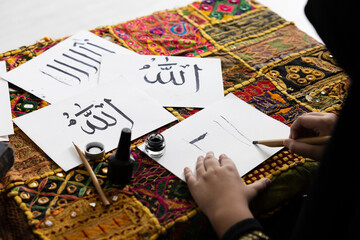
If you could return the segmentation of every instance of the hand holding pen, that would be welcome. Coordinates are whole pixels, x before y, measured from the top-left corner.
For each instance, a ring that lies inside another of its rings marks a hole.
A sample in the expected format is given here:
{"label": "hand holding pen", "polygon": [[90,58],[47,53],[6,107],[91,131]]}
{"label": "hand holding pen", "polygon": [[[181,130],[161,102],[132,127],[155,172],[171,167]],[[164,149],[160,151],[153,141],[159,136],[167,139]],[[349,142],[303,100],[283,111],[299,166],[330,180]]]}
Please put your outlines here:
{"label": "hand holding pen", "polygon": [[273,147],[285,146],[293,152],[300,155],[311,158],[315,160],[320,160],[321,158],[327,142],[330,138],[333,129],[337,121],[337,116],[331,113],[327,113],[311,112],[312,113],[307,113],[300,116],[295,120],[290,129],[290,135],[288,139],[278,140],[274,140],[254,141],[253,144],[261,144]]}

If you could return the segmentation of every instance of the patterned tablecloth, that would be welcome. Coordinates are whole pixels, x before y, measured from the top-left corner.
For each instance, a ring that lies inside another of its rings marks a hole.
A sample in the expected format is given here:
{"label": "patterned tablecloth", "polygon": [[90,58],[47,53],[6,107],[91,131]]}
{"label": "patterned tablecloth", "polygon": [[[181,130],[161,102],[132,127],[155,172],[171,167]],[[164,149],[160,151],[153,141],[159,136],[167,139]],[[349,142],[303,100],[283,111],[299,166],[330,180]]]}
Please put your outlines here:
{"label": "patterned tablecloth", "polygon": [[[205,0],[179,8],[155,13],[126,22],[90,30],[95,34],[140,54],[221,58],[225,94],[232,93],[271,117],[289,125],[302,113],[316,111],[338,113],[347,94],[348,77],[338,65],[332,55],[324,46],[266,7],[254,2],[249,3],[245,0]],[[113,186],[107,179],[108,154],[100,161],[90,162],[112,205],[108,210],[104,208],[84,167],[80,166],[71,171],[65,173],[50,159],[15,125],[15,135],[9,136],[15,155],[15,164],[0,182],[0,235],[5,239],[31,239],[35,238],[52,239],[139,239],[171,238],[188,239],[202,237],[209,239],[213,233],[205,217],[200,213],[187,188],[186,184],[139,151],[136,146],[144,141],[145,137],[132,142],[132,154],[136,160],[132,180],[128,186]],[[283,149],[242,178],[247,184],[264,177],[273,178],[273,185],[253,202],[252,209],[257,217],[266,218],[286,203],[304,192],[312,171],[317,168],[317,163]],[[36,44],[0,54],[0,60],[6,61],[8,71],[39,55],[64,39],[45,38]],[[46,106],[48,103],[10,84],[12,112],[14,118]],[[181,121],[200,109],[180,108],[166,108]],[[165,126],[160,132],[171,126]]]}

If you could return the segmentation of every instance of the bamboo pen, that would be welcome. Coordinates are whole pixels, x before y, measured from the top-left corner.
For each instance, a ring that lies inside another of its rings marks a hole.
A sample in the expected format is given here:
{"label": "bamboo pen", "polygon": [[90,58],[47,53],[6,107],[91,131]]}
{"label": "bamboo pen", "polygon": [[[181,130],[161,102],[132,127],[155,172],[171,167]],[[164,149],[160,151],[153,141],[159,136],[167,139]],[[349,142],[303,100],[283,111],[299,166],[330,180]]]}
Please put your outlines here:
{"label": "bamboo pen", "polygon": [[84,154],[74,142],[73,143],[73,144],[81,159],[86,169],[89,174],[94,185],[96,189],[99,194],[102,201],[105,207],[109,206],[110,204],[110,203],[106,197],[99,183],[97,178],[90,165],[86,159]]}
{"label": "bamboo pen", "polygon": [[[298,142],[310,144],[317,145],[325,144],[330,138],[332,136],[321,136],[319,137],[312,137],[295,139],[295,141],[299,141]],[[261,144],[270,147],[281,147],[285,145],[283,143],[285,139],[274,139],[272,140],[263,140],[253,141],[253,144]]]}

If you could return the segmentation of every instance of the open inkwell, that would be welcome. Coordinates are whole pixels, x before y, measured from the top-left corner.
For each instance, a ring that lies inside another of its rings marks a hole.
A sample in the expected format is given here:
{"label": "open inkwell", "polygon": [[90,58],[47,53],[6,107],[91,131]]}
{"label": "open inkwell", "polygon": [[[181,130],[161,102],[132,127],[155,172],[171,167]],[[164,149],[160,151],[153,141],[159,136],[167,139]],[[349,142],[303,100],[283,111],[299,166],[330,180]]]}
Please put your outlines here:
{"label": "open inkwell", "polygon": [[99,142],[89,142],[85,147],[85,156],[90,160],[97,160],[102,159],[105,155],[105,148],[103,144]]}
{"label": "open inkwell", "polygon": [[165,145],[165,140],[162,134],[158,133],[152,133],[146,138],[145,143],[145,150],[147,154],[151,157],[156,158],[160,158],[165,153],[165,149],[166,143]]}

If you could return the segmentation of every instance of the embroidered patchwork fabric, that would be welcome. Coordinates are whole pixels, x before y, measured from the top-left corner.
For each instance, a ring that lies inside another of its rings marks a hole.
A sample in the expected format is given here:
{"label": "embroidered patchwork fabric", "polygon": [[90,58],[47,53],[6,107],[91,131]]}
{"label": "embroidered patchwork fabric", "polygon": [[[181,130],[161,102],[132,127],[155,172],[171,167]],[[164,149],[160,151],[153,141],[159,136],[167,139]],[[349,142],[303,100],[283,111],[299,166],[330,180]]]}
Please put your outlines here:
{"label": "embroidered patchwork fabric", "polygon": [[[52,210],[52,214],[45,217],[42,221],[37,224],[35,232],[41,236],[51,239],[115,239],[120,236],[124,239],[147,239],[155,234],[159,233],[160,226],[157,220],[140,202],[124,193],[117,191],[107,192],[107,197],[113,202],[108,209],[104,208],[98,198],[94,196],[82,198],[70,204],[68,204],[66,208],[62,207],[58,207]],[[46,199],[45,197],[40,199]]]}
{"label": "embroidered patchwork fabric", "polygon": [[306,102],[310,109],[313,109],[325,111],[333,111],[338,110],[341,106],[343,98],[346,94],[347,85],[349,80],[347,76],[338,65],[337,67],[335,60],[329,51],[322,46],[318,46],[281,59],[266,66],[260,70],[270,78],[277,85],[279,90],[285,94],[290,98],[296,99],[300,103],[304,103]]}
{"label": "embroidered patchwork fabric", "polygon": [[208,51],[214,49],[214,48],[206,39],[202,37],[198,29],[187,21],[185,18],[173,11],[163,11],[146,17],[142,17],[135,20],[113,26],[111,29],[115,36],[121,40],[125,46],[140,54],[155,55],[188,55],[192,56],[201,51]]}
{"label": "embroidered patchwork fabric", "polygon": [[239,41],[250,36],[265,32],[270,29],[277,27],[285,23],[285,20],[270,10],[266,8],[260,8],[239,16],[240,17],[224,22],[219,23],[205,27],[204,30],[208,35],[220,45],[226,45],[234,41]]}
{"label": "embroidered patchwork fabric", "polygon": [[272,31],[268,33],[261,34],[257,37],[253,37],[242,41],[238,41],[227,46],[226,49],[233,53],[245,61],[251,66],[258,69],[267,64],[276,60],[278,60],[292,53],[297,52],[320,45],[319,43],[305,33],[301,31],[293,24],[289,23],[288,25],[278,29],[277,31]]}
{"label": "embroidered patchwork fabric", "polygon": [[[206,0],[176,9],[159,12],[126,22],[90,30],[95,34],[140,54],[170,55],[221,58],[225,94],[232,93],[271,117],[289,125],[302,113],[316,111],[339,113],[347,94],[348,78],[327,49],[294,25],[260,4],[243,0]],[[15,135],[9,137],[14,150],[15,158],[14,166],[0,182],[0,210],[6,214],[0,214],[0,222],[7,223],[0,227],[0,233],[14,239],[21,238],[21,233],[32,234],[29,239],[39,236],[44,239],[155,239],[168,231],[172,238],[184,239],[190,233],[194,239],[199,231],[210,227],[199,211],[188,190],[186,184],[138,150],[136,146],[144,142],[145,136],[134,141],[132,145],[132,154],[136,161],[131,182],[125,186],[113,186],[107,179],[108,154],[101,160],[91,163],[101,185],[112,204],[110,209],[104,209],[85,168],[81,166],[65,173],[49,158],[19,129],[15,127]],[[300,169],[314,168],[316,163],[284,149],[244,176],[244,181],[248,184],[265,177],[277,179],[290,174],[292,170],[298,173]],[[0,60],[6,61],[8,71],[32,59],[63,40],[45,39],[31,46],[0,54]],[[26,114],[48,105],[48,103],[10,84],[10,95],[13,118]],[[267,204],[259,203],[254,211],[257,216],[271,213],[302,190],[305,186],[294,184],[291,190]],[[201,109],[168,107],[169,111],[181,121],[196,113]],[[161,128],[160,133],[175,123]]]}

